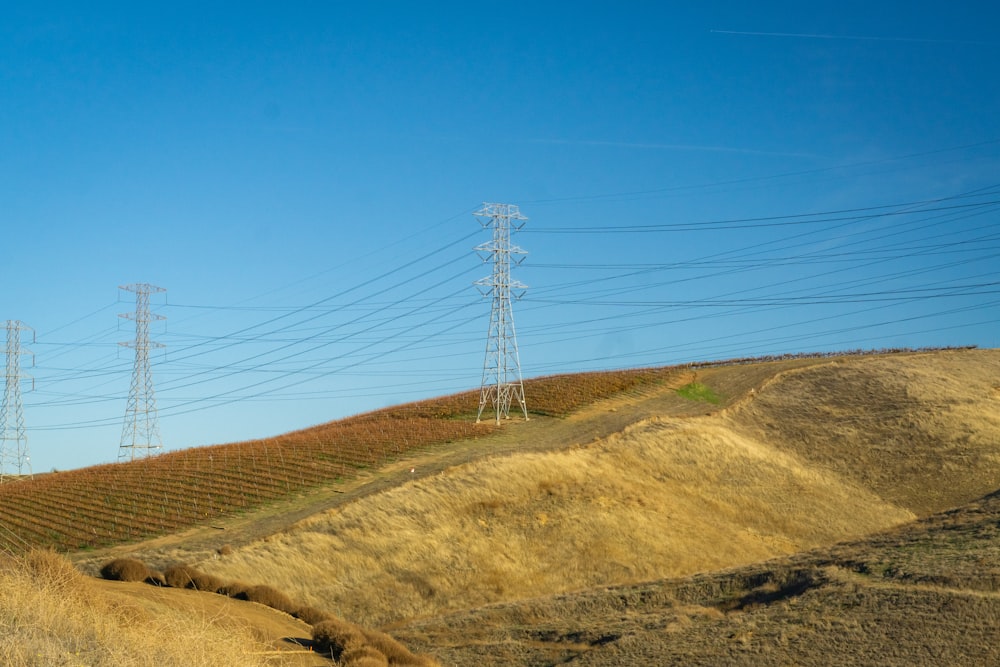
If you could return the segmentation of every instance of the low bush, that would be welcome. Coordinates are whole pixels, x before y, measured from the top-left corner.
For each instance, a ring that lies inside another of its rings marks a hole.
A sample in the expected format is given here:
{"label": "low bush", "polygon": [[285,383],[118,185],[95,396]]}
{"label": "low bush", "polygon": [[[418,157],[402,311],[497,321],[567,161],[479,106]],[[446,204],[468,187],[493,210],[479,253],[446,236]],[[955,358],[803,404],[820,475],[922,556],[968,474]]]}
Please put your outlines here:
{"label": "low bush", "polygon": [[243,582],[238,581],[225,583],[217,590],[217,593],[236,599],[247,600],[246,593],[251,586]]}
{"label": "low bush", "polygon": [[339,660],[342,654],[363,647],[366,643],[363,635],[358,627],[339,619],[332,618],[316,624],[313,628],[312,637],[316,648],[319,652],[329,654],[332,659]]}
{"label": "low bush", "polygon": [[292,615],[310,625],[315,625],[320,622],[330,619],[333,616],[327,612],[311,606],[301,606]]}
{"label": "low bush", "polygon": [[216,576],[199,572],[193,572],[191,578],[191,588],[202,591],[215,593],[226,586],[226,582]]}
{"label": "low bush", "polygon": [[197,570],[189,566],[181,564],[169,567],[163,572],[165,582],[167,586],[175,588],[194,588],[194,577],[202,575]]}
{"label": "low bush", "polygon": [[129,558],[119,558],[111,561],[104,565],[100,571],[101,577],[107,580],[130,582],[141,582],[146,581],[151,578],[153,574],[145,564],[140,560]]}
{"label": "low bush", "polygon": [[244,599],[261,604],[286,613],[293,615],[299,608],[287,595],[268,585],[256,585],[250,587],[246,590]]}
{"label": "low bush", "polygon": [[388,662],[393,665],[420,667],[432,667],[438,665],[436,661],[426,656],[414,654],[399,642],[387,634],[374,630],[359,628],[367,644],[374,648],[387,658]]}

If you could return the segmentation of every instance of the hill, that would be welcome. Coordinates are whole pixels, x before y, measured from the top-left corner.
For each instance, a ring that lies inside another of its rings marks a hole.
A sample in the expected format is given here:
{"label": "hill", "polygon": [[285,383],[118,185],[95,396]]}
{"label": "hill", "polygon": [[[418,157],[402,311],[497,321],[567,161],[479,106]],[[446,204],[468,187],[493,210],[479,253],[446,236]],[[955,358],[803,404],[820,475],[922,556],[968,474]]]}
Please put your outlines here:
{"label": "hill", "polygon": [[592,589],[582,592],[493,605],[396,626],[392,634],[415,650],[434,652],[444,665],[553,665],[569,663],[591,667],[649,664],[670,665],[900,665],[987,665],[1000,663],[1000,492],[961,507],[864,539],[739,568],[662,581]]}
{"label": "hill", "polygon": [[[436,656],[444,664],[618,664],[640,662],[722,664],[755,661],[818,665],[835,650],[863,665],[877,649],[901,664],[940,654],[949,664],[978,664],[992,656],[974,619],[994,619],[1000,548],[995,545],[995,491],[1000,484],[1000,351],[945,350],[893,354],[792,358],[546,378],[529,385],[532,421],[474,425],[468,395],[402,406],[272,439],[176,454],[172,462],[199,461],[212,471],[221,458],[229,485],[259,476],[272,490],[236,505],[238,494],[206,493],[211,476],[202,470],[186,484],[183,465],[156,488],[214,509],[204,517],[193,514],[175,528],[149,528],[143,541],[104,546],[99,542],[69,555],[88,573],[114,556],[136,556],[157,567],[185,561],[223,579],[271,583],[298,600],[364,625],[382,626],[414,650]],[[101,520],[96,511],[78,509],[64,492],[60,526]],[[241,452],[267,452],[250,469]],[[142,466],[119,466],[124,479]],[[941,636],[966,632],[967,642]]]}
{"label": "hill", "polygon": [[[245,514],[302,492],[347,482],[409,453],[458,441],[467,443],[496,433],[499,425],[474,422],[478,393],[469,392],[367,413],[267,439],[173,451],[151,458],[37,476],[0,486],[0,550],[20,552],[41,546],[61,550],[92,549],[173,533],[220,518]],[[587,404],[621,392],[659,384],[680,371],[671,368],[546,377],[528,382],[533,394],[533,413],[538,416],[562,417]]]}
{"label": "hill", "polygon": [[1000,486],[1000,423],[993,383],[1000,374],[1000,356],[996,352],[968,351],[779,362],[698,370],[696,383],[722,398],[717,405],[664,387],[640,399],[623,398],[556,424],[523,424],[507,433],[528,442],[545,429],[557,431],[625,412],[631,425],[591,441],[552,451],[523,452],[456,465],[431,478],[407,483],[303,521],[277,535],[202,565],[211,573],[240,578],[255,572],[310,603],[330,602],[342,613],[363,623],[385,624],[469,607],[596,586],[679,576],[755,562],[873,533],[972,500]]}

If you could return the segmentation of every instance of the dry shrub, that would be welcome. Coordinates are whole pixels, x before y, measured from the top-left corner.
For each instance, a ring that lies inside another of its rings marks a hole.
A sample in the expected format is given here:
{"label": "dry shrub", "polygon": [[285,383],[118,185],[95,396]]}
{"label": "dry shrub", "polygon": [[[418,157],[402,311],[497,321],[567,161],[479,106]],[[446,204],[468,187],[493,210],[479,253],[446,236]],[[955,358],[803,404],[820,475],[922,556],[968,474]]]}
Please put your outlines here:
{"label": "dry shrub", "polygon": [[198,572],[193,572],[191,576],[191,587],[197,590],[215,593],[226,587],[226,583],[220,578],[209,574]]}
{"label": "dry shrub", "polygon": [[164,571],[164,579],[167,586],[177,588],[190,588],[194,587],[194,577],[201,575],[196,569],[182,564],[169,567]]}
{"label": "dry shrub", "polygon": [[430,667],[438,664],[429,657],[414,654],[399,642],[387,634],[374,630],[359,628],[367,644],[379,651],[392,665],[410,665],[416,667]]}
{"label": "dry shrub", "polygon": [[233,554],[233,548],[228,544],[221,546],[217,551],[218,556],[227,556]]}
{"label": "dry shrub", "polygon": [[100,571],[101,577],[107,580],[127,582],[143,582],[152,578],[153,574],[143,562],[137,559],[129,558],[119,558],[111,561],[104,565]]}
{"label": "dry shrub", "polygon": [[332,618],[332,614],[311,606],[301,606],[292,615],[310,625],[314,625],[325,620]]}
{"label": "dry shrub", "polygon": [[243,582],[236,581],[226,583],[217,590],[218,593],[236,599],[247,600],[247,592],[252,586]]}
{"label": "dry shrub", "polygon": [[364,636],[357,626],[339,619],[332,618],[314,625],[312,633],[312,638],[316,645],[317,650],[324,653],[329,653],[334,660],[338,660],[343,653],[363,647],[366,643]]}
{"label": "dry shrub", "polygon": [[33,550],[23,557],[23,567],[31,580],[41,585],[48,586],[61,591],[70,590],[76,590],[80,588],[83,577],[70,562],[52,550]]}
{"label": "dry shrub", "polygon": [[345,651],[340,656],[339,661],[346,667],[388,667],[389,661],[385,655],[370,645],[365,645],[360,647]]}
{"label": "dry shrub", "polygon": [[249,588],[245,591],[245,599],[252,602],[255,602],[292,615],[298,610],[298,606],[285,594],[270,586],[266,585],[256,585]]}

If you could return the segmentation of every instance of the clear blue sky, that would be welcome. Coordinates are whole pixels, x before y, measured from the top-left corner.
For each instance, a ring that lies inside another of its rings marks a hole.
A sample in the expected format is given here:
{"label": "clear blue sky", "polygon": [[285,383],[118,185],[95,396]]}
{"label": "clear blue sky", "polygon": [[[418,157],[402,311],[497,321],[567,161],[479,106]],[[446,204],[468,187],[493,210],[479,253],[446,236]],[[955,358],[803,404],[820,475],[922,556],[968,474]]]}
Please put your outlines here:
{"label": "clear blue sky", "polygon": [[147,282],[167,289],[155,297],[152,339],[166,345],[151,356],[163,444],[170,449],[271,435],[394,403],[479,387],[490,307],[472,285],[490,272],[471,249],[488,239],[472,214],[484,201],[518,204],[529,220],[514,241],[530,253],[514,276],[531,287],[514,309],[524,376],[776,353],[904,346],[1000,345],[1000,11],[993,2],[835,2],[337,3],[21,3],[5,5],[0,23],[0,214],[4,231],[0,320],[22,320],[38,334],[24,357],[24,411],[35,472],[116,460],[132,372],[132,323],[117,316],[133,309],[132,295],[117,286]]}

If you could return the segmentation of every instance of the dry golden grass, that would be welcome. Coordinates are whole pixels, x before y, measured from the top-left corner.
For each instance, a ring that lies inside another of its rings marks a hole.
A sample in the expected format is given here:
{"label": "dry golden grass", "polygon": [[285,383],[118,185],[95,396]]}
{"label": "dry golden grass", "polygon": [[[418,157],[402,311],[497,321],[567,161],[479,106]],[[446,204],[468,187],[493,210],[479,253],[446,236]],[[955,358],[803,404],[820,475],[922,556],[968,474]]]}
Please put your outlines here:
{"label": "dry golden grass", "polygon": [[482,459],[363,499],[301,523],[277,535],[239,549],[225,559],[201,564],[206,571],[229,578],[264,578],[292,596],[364,625],[380,625],[484,604],[599,586],[678,576],[749,563],[867,534],[982,496],[1000,476],[1000,424],[993,385],[1000,372],[1000,354],[994,351],[965,351],[878,357],[859,357],[801,364],[774,377],[776,366],[718,368],[699,373],[698,381],[726,400],[725,410],[706,403],[707,417],[649,419],[593,443],[561,451]]}
{"label": "dry golden grass", "polygon": [[856,541],[735,569],[631,586],[603,588],[491,606],[413,622],[393,629],[396,636],[418,650],[434,650],[446,664],[486,667],[512,664],[542,666],[564,663],[592,667],[627,665],[790,665],[816,667],[831,665],[942,665],[975,667],[1000,664],[1000,491],[971,504]]}
{"label": "dry golden grass", "polygon": [[298,598],[364,624],[378,624],[498,601],[608,584],[672,576],[755,561],[862,534],[911,519],[913,515],[840,478],[809,469],[794,458],[741,437],[709,421],[699,419],[681,423],[645,423],[604,441],[566,451],[483,460],[372,497],[303,523],[289,531],[200,567],[218,575],[233,578],[262,577]]}
{"label": "dry golden grass", "polygon": [[[918,646],[926,637],[929,656],[937,645],[929,624],[944,604],[955,606],[947,627],[980,639],[987,634],[974,620],[999,618],[1000,561],[981,545],[988,524],[977,525],[960,549],[952,549],[953,528],[895,548],[876,558],[830,551],[805,565],[745,565],[857,538],[968,502],[996,488],[1000,475],[1000,352],[987,350],[787,362],[703,369],[685,380],[707,388],[684,397],[668,388],[591,407],[563,420],[534,420],[500,434],[511,455],[470,460],[427,476],[345,501],[339,507],[258,541],[232,540],[232,553],[216,559],[218,544],[189,562],[221,580],[266,581],[321,619],[324,612],[367,626],[410,629],[403,641],[455,664],[551,664],[575,658],[582,664],[650,664],[669,649],[680,664],[819,663],[846,644],[871,643],[855,653],[863,664],[876,654],[894,664],[913,664],[919,653],[887,655],[900,642]],[[363,629],[369,649],[344,654],[357,664],[402,663],[409,651],[393,659],[396,642],[381,644]],[[942,640],[955,664],[978,664],[962,657],[985,655]],[[909,624],[906,637],[878,626],[881,618]],[[579,443],[567,449],[542,451],[539,441]],[[636,583],[690,576],[667,585]],[[967,574],[955,575],[956,564],[968,560]],[[227,594],[252,587],[230,585]],[[700,399],[719,396],[719,406]],[[977,580],[985,570],[992,584]],[[479,608],[463,618],[460,609]]]}
{"label": "dry golden grass", "polygon": [[995,490],[1000,479],[1000,406],[993,388],[1000,376],[1000,353],[993,350],[939,352],[902,356],[843,359],[782,374],[756,394],[755,398],[732,412],[729,424],[738,432],[800,457],[809,465],[830,470],[854,480],[889,501],[925,515],[961,504]]}
{"label": "dry golden grass", "polygon": [[[140,560],[119,558],[108,563],[100,570],[105,580],[131,583],[143,582],[156,585],[156,589],[139,586],[123,591],[134,599],[154,604],[157,611],[165,604],[185,609],[220,610],[226,606],[214,594],[238,598],[239,603],[229,601],[228,611],[241,620],[262,639],[280,637],[279,650],[268,653],[284,664],[290,656],[287,644],[302,646],[306,640],[299,635],[305,628],[303,624],[312,625],[311,633],[317,653],[300,651],[291,659],[313,664],[324,656],[336,660],[343,665],[367,665],[373,661],[404,667],[435,667],[439,665],[433,658],[414,654],[390,636],[377,630],[371,630],[337,618],[325,611],[295,603],[284,593],[268,585],[248,585],[226,582],[217,577],[203,573],[186,564],[168,567],[162,580],[140,576],[149,572],[147,566]],[[196,597],[183,599],[170,593],[169,588],[181,589],[181,596],[201,591]],[[263,606],[278,612],[269,619],[254,608]],[[51,562],[61,566],[60,571],[65,570],[66,562],[55,557]],[[285,617],[277,628],[276,616]],[[287,623],[293,618],[302,623]]]}
{"label": "dry golden grass", "polygon": [[259,654],[264,648],[242,624],[228,618],[204,618],[189,612],[161,610],[154,614],[134,603],[103,592],[89,579],[78,573],[68,561],[50,552],[32,552],[25,556],[0,558],[0,664],[12,666],[51,665],[102,667],[192,667],[254,666],[267,664]]}

